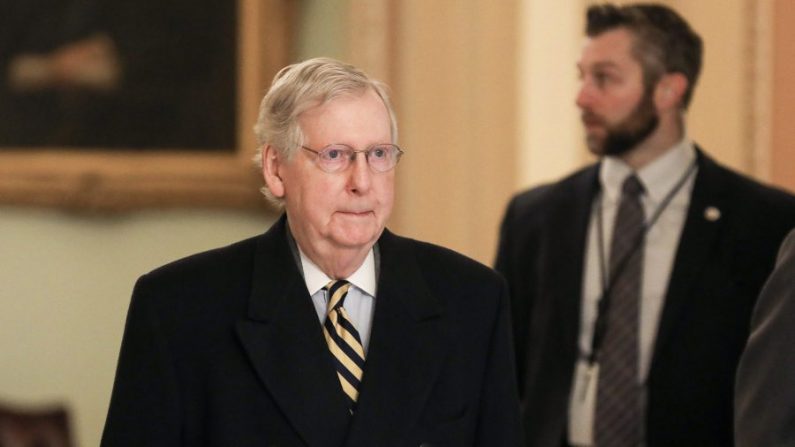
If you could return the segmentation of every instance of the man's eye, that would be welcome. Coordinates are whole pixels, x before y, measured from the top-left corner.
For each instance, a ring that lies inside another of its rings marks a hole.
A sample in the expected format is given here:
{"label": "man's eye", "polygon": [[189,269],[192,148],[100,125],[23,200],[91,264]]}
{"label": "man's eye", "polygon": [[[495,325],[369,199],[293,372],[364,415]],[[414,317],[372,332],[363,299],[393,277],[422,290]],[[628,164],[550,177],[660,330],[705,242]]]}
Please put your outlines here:
{"label": "man's eye", "polygon": [[334,159],[340,158],[342,155],[342,151],[338,149],[331,149],[326,152],[326,158],[333,160]]}
{"label": "man's eye", "polygon": [[376,148],[371,151],[371,156],[377,158],[385,158],[387,155],[387,151],[383,148]]}
{"label": "man's eye", "polygon": [[599,86],[606,86],[604,85],[615,83],[617,79],[615,75],[608,73],[603,73],[597,72],[593,76],[595,83]]}

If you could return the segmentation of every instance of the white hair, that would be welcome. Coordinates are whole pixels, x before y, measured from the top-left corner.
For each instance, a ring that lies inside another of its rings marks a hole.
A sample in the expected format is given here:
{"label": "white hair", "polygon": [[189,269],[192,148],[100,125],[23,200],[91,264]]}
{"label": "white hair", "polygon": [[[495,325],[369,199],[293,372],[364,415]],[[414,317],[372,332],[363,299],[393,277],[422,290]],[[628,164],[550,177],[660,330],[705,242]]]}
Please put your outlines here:
{"label": "white hair", "polygon": [[[395,114],[383,83],[371,78],[361,70],[351,65],[329,58],[321,57],[286,66],[275,76],[270,88],[260,104],[258,119],[254,129],[259,144],[257,152],[253,160],[262,169],[262,148],[266,145],[270,145],[289,159],[304,142],[304,135],[298,123],[299,116],[305,111],[324,104],[333,99],[345,95],[356,95],[372,89],[380,98],[389,112],[392,143],[397,143],[397,126]],[[275,197],[265,184],[261,189],[262,193],[273,203],[279,207],[283,207],[283,199]]]}

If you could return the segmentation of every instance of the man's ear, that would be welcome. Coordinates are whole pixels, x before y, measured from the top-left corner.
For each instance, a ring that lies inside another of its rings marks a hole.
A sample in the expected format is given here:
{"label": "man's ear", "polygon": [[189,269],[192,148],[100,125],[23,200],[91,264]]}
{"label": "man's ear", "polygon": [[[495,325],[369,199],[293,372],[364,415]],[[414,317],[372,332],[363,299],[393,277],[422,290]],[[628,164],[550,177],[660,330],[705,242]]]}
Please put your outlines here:
{"label": "man's ear", "polygon": [[285,192],[285,188],[281,173],[283,166],[283,155],[270,144],[267,144],[262,147],[262,172],[265,183],[273,196],[279,198],[284,197]]}
{"label": "man's ear", "polygon": [[688,85],[688,81],[685,75],[677,72],[664,74],[658,82],[655,88],[654,97],[655,104],[659,110],[679,109],[683,107],[684,95]]}

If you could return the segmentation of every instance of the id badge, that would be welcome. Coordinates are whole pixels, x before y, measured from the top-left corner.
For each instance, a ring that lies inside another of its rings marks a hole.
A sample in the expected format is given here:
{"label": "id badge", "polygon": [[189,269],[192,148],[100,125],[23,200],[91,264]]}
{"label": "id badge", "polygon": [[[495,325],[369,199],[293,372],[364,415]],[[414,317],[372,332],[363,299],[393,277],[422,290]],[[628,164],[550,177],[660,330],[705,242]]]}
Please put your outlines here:
{"label": "id badge", "polygon": [[579,360],[575,372],[575,385],[570,399],[569,412],[568,439],[570,444],[574,446],[593,446],[593,424],[595,416],[596,395],[598,383],[599,367],[598,362],[592,365],[585,360]]}

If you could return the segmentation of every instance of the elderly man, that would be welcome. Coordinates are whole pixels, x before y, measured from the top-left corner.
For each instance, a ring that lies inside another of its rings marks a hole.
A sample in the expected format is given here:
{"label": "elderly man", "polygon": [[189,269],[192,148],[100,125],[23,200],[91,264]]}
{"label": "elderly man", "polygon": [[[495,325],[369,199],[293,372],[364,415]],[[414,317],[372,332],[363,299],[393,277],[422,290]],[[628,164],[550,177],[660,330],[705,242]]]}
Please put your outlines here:
{"label": "elderly man", "polygon": [[282,69],[262,103],[257,129],[266,196],[284,207],[285,214],[263,235],[172,263],[143,276],[135,286],[102,446],[396,446],[441,445],[513,446],[521,443],[505,281],[487,268],[446,249],[394,235],[384,228],[393,206],[395,167],[403,151],[396,144],[395,118],[383,86],[354,67],[329,59],[313,59]]}

